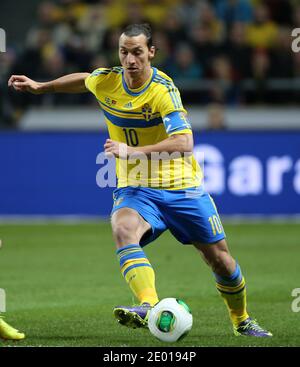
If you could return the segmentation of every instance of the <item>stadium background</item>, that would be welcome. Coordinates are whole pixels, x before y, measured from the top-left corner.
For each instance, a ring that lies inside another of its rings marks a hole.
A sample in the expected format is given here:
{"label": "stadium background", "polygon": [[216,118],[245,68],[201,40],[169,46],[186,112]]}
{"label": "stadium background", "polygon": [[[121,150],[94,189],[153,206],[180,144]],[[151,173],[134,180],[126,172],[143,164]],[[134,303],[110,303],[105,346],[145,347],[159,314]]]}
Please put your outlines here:
{"label": "stadium background", "polygon": [[[233,251],[247,270],[252,307],[265,322],[279,332],[282,337],[258,345],[300,345],[299,339],[292,327],[298,314],[291,311],[292,289],[299,287],[298,260],[300,173],[300,52],[292,52],[292,29],[300,27],[300,1],[266,0],[165,1],[147,0],[127,1],[105,0],[10,1],[2,0],[0,6],[0,27],[6,31],[7,43],[6,53],[0,53],[0,236],[4,244],[0,259],[1,285],[8,293],[7,314],[31,335],[28,345],[160,345],[139,331],[135,335],[114,325],[110,312],[115,302],[131,303],[131,299],[118,273],[109,226],[107,222],[112,203],[112,188],[99,188],[95,179],[100,167],[96,160],[107,136],[103,116],[92,95],[41,95],[19,94],[7,88],[7,80],[11,74],[23,74],[40,81],[53,79],[68,73],[118,65],[117,47],[120,30],[128,23],[150,22],[154,30],[154,44],[159,48],[153,64],[172,77],[179,88],[193,127],[195,139],[195,152],[200,160],[204,152],[205,185],[217,203]],[[162,296],[179,295],[193,306],[196,323],[190,338],[183,345],[241,345],[235,339],[228,336],[230,332],[223,308],[218,303],[210,275],[205,267],[199,268],[191,252],[179,246],[173,252],[174,242],[170,234],[164,234],[147,252],[157,271]],[[52,319],[64,319],[64,330],[57,331],[58,325]],[[217,312],[220,316],[216,326],[209,324]],[[81,329],[78,337],[74,324],[74,317]],[[179,256],[182,268],[175,273]],[[188,275],[183,271],[184,267],[192,269]],[[195,276],[200,284],[191,284]],[[279,322],[284,312],[285,324]],[[97,329],[90,330],[96,321]],[[49,330],[51,337],[42,330]],[[203,308],[199,307],[200,296]]]}

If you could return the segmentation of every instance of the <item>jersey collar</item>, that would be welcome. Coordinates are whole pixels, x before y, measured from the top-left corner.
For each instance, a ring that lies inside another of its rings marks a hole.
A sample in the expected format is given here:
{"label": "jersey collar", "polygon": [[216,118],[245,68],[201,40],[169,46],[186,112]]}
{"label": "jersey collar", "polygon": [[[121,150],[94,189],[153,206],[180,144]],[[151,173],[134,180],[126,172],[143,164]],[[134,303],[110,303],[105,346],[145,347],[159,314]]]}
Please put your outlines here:
{"label": "jersey collar", "polygon": [[157,70],[155,67],[151,67],[152,71],[152,76],[148,79],[151,79],[144,84],[144,85],[139,88],[135,89],[130,89],[127,85],[124,76],[124,68],[122,71],[122,81],[123,87],[128,94],[134,96],[138,96],[145,92],[148,88],[152,82],[157,72]]}

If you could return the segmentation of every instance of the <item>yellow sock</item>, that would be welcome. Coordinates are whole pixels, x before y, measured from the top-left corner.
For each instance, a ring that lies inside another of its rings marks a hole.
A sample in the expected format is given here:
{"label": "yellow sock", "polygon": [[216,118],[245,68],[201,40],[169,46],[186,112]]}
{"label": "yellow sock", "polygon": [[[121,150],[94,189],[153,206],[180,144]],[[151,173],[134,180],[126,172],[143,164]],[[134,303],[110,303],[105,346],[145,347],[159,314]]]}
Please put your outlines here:
{"label": "yellow sock", "polygon": [[153,269],[144,252],[140,246],[136,244],[132,244],[121,248],[117,251],[120,263],[121,271],[126,281],[129,285],[133,293],[140,303],[148,302],[151,306],[159,302],[155,286],[155,274]]}
{"label": "yellow sock", "polygon": [[227,307],[231,320],[234,326],[238,326],[242,322],[246,320],[249,316],[247,312],[246,290],[245,281],[242,275],[238,264],[237,263],[235,272],[229,277],[221,276],[215,274],[216,280],[217,281],[216,286]]}

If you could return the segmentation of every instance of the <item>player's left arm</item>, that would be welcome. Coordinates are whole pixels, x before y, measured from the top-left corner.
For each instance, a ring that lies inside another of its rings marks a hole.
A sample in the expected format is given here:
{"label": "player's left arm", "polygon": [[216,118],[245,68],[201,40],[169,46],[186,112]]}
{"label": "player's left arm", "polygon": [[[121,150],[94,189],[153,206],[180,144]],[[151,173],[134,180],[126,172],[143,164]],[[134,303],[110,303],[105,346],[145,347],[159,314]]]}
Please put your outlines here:
{"label": "player's left arm", "polygon": [[193,149],[193,135],[188,133],[181,133],[179,134],[174,134],[158,143],[152,145],[148,145],[140,147],[132,147],[122,143],[109,139],[107,139],[104,145],[105,153],[109,154],[113,154],[114,156],[119,157],[123,151],[126,156],[136,153],[142,153],[149,156],[154,152],[159,153],[164,152],[171,153],[175,152],[184,153],[192,153]]}
{"label": "player's left arm", "polygon": [[104,146],[106,153],[116,155],[114,156],[119,156],[119,152],[122,151],[121,156],[127,156],[134,153],[142,153],[149,156],[153,153],[159,153],[166,152],[170,154],[174,152],[191,154],[193,150],[193,137],[190,123],[187,118],[186,110],[183,107],[178,89],[173,85],[172,89],[168,88],[164,89],[163,93],[160,94],[157,109],[161,114],[166,132],[169,136],[165,139],[155,144],[138,147],[131,147],[123,143],[119,143],[110,139],[107,140]]}
{"label": "player's left arm", "polygon": [[158,153],[163,152],[174,153],[172,152],[187,153],[192,153],[194,144],[193,141],[193,135],[189,133],[179,133],[170,136],[158,143],[141,147],[137,147],[134,149],[142,152],[147,155],[154,151]]}
{"label": "player's left arm", "polygon": [[185,112],[179,111],[174,111],[164,116],[163,120],[166,131],[169,135],[169,137],[155,144],[138,147],[134,147],[128,146],[124,143],[120,143],[107,138],[104,148],[106,153],[111,153],[118,157],[121,148],[122,155],[127,156],[131,154],[139,152],[149,156],[154,152],[159,153],[166,152],[170,154],[174,152],[182,153],[192,153],[194,144],[191,126],[188,121]]}
{"label": "player's left arm", "polygon": [[187,117],[187,113],[182,104],[180,94],[178,90],[174,84],[170,84],[169,88],[165,88],[159,97],[157,107],[162,117],[165,130],[169,137],[155,144],[136,148],[135,149],[140,151],[149,156],[153,151],[158,153],[165,152],[170,153],[176,152],[181,153],[192,153],[194,144],[193,141],[192,129]]}
{"label": "player's left arm", "polygon": [[136,147],[135,149],[142,152],[147,155],[151,154],[151,152],[155,152],[159,153],[164,152],[171,153],[175,152],[184,153],[192,153],[194,144],[193,141],[193,137],[191,127],[187,119],[186,113],[182,111],[173,111],[163,116],[163,122],[167,133],[169,137],[155,144],[141,147]]}

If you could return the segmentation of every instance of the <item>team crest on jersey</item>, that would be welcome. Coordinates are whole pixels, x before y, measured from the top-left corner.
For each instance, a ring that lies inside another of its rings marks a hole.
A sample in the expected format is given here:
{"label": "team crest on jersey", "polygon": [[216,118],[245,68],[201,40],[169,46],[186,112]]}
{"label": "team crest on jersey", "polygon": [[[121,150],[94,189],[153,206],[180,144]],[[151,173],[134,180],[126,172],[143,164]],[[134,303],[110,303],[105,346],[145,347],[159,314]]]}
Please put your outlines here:
{"label": "team crest on jersey", "polygon": [[147,103],[143,105],[142,109],[142,113],[145,119],[148,121],[151,119],[152,113],[152,109],[148,103]]}
{"label": "team crest on jersey", "polygon": [[107,105],[112,106],[110,105],[114,105],[118,102],[115,100],[110,99],[112,98],[107,97],[105,97],[105,101]]}

